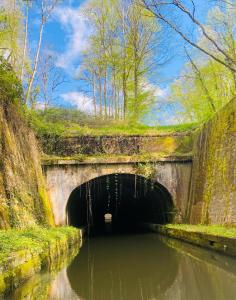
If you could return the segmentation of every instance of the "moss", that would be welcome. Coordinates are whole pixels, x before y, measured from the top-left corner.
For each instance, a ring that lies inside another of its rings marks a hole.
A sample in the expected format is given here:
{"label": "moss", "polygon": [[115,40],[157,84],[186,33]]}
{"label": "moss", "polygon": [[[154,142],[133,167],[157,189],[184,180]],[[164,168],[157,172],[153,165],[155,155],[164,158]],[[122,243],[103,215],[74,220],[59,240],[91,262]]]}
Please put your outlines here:
{"label": "moss", "polygon": [[224,224],[236,222],[234,210],[234,205],[232,201],[235,190],[235,177],[234,175],[236,167],[234,163],[236,158],[235,146],[236,147],[234,135],[236,120],[236,99],[234,99],[221,111],[211,120],[202,127],[195,138],[194,152],[192,184],[192,196],[191,203],[192,207],[191,218],[191,222],[205,224]]}
{"label": "moss", "polygon": [[49,198],[45,187],[38,187],[39,198],[41,199],[42,204],[44,212],[45,217],[46,215],[46,220],[48,221],[43,220],[42,219],[41,224],[43,224],[43,222],[50,225],[51,226],[55,225],[54,220],[53,214],[52,213],[52,209],[51,207]]}
{"label": "moss", "polygon": [[234,226],[206,225],[199,225],[179,224],[167,224],[169,225],[165,225],[164,228],[169,229],[176,229],[183,230],[188,232],[192,232],[203,233],[213,235],[220,237],[236,238],[236,225]]}
{"label": "moss", "polygon": [[17,252],[21,250],[29,249],[34,252],[38,253],[44,247],[53,241],[67,239],[68,236],[72,236],[78,233],[78,230],[70,227],[54,228],[47,229],[45,228],[36,227],[32,229],[12,230],[14,229],[8,230],[0,230],[0,263],[4,263],[12,253]]}
{"label": "moss", "polygon": [[44,165],[50,165],[64,163],[71,161],[73,161],[77,163],[92,163],[103,162],[103,163],[107,162],[107,163],[115,161],[118,162],[143,162],[147,163],[149,162],[168,159],[173,160],[187,160],[191,159],[191,154],[187,155],[183,154],[173,155],[172,156],[164,153],[158,152],[157,153],[141,154],[126,155],[116,154],[100,154],[92,155],[94,154],[89,155],[83,154],[85,155],[78,155],[80,156],[75,155],[64,157],[51,155],[43,155],[41,161],[43,166]]}
{"label": "moss", "polygon": [[177,147],[175,138],[171,136],[164,138],[163,142],[163,146],[164,150],[168,153],[173,153],[175,151]]}
{"label": "moss", "polygon": [[146,162],[144,163],[138,163],[137,168],[137,174],[140,175],[144,176],[145,178],[150,179],[153,177],[155,170],[155,169],[151,163],[150,162]]}
{"label": "moss", "polygon": [[67,253],[71,247],[77,245],[74,249],[78,252],[79,238],[79,232],[76,228],[69,227],[53,228],[49,229],[36,227],[36,228],[29,230],[0,230],[0,294],[12,288],[17,286],[35,273],[46,267],[51,271],[60,266],[62,262],[60,258],[63,254]]}
{"label": "moss", "polygon": [[0,296],[2,292],[6,290],[5,276],[1,274],[0,275]]}
{"label": "moss", "polygon": [[0,148],[0,152],[2,159],[0,163],[0,190],[1,194],[0,213],[0,228],[4,228],[15,227],[20,228],[29,227],[37,225],[54,225],[53,217],[42,173],[37,146],[36,140],[31,130],[29,129],[14,105],[10,105],[4,106],[0,105],[0,133],[1,139]]}

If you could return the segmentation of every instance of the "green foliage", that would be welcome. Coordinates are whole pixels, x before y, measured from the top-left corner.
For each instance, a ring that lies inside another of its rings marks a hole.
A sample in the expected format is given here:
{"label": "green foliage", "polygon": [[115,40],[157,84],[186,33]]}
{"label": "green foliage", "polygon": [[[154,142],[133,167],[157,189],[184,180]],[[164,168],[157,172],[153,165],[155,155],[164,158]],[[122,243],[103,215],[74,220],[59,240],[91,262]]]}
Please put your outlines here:
{"label": "green foliage", "polygon": [[6,60],[1,57],[0,58],[0,87],[1,101],[8,102],[15,102],[21,100],[23,96],[23,90],[21,84],[12,67]]}
{"label": "green foliage", "polygon": [[50,228],[45,228],[35,227],[35,228],[23,230],[12,229],[10,230],[0,230],[0,264],[4,263],[12,254],[12,253],[23,250],[30,250],[32,254],[33,252],[40,253],[44,248],[46,246],[53,241],[60,239],[65,239],[71,235],[71,234],[75,234],[78,230],[74,228],[70,227]]}
{"label": "green foliage", "polygon": [[[172,86],[172,97],[175,101],[177,99],[184,108],[183,116],[186,120],[200,123],[205,121],[212,117],[212,116],[233,98],[235,92],[234,83],[234,79],[230,71],[224,67],[210,60],[208,63],[199,67],[201,77],[204,82],[205,87],[207,87],[207,93],[198,76],[194,72],[190,65],[186,65],[185,71],[182,74],[183,77],[175,82]],[[213,103],[215,109],[211,108]]]}
{"label": "green foliage", "polygon": [[148,79],[153,63],[153,44],[157,42],[156,33],[160,30],[156,21],[150,17],[150,13],[135,1],[111,0],[89,0],[84,8],[84,13],[89,22],[92,32],[88,39],[89,47],[85,52],[80,70],[79,79],[83,80],[83,84],[87,84],[92,93],[94,105],[94,113],[105,118],[124,119],[129,120],[133,123],[138,123],[142,117],[151,107],[155,98],[153,90],[148,83]]}
{"label": "green foliage", "polygon": [[22,37],[24,29],[21,22],[22,20],[21,8],[18,2],[14,7],[10,0],[9,3],[5,4],[5,7],[1,7],[0,10],[0,55],[6,57],[8,63],[10,63],[15,72],[19,74],[21,66],[22,60],[22,46],[20,45],[20,41]]}
{"label": "green foliage", "polygon": [[27,117],[30,124],[38,135],[59,135],[66,136],[91,135],[95,136],[108,135],[153,135],[163,133],[171,133],[187,131],[197,128],[197,124],[185,124],[166,126],[161,126],[153,127],[137,123],[131,126],[127,122],[115,120],[105,120],[97,117],[93,117],[75,109],[64,108],[60,108],[51,108],[44,110],[27,110]]}
{"label": "green foliage", "polygon": [[[173,101],[178,101],[184,109],[182,113],[184,120],[201,123],[204,122],[210,118],[236,95],[236,75],[233,71],[221,64],[201,54],[197,56],[192,53],[188,57],[189,61],[185,66],[181,74],[180,79],[176,80],[172,86],[172,93],[171,97]],[[235,11],[230,5],[231,1],[228,1],[228,5],[224,8],[216,6],[209,11],[208,17],[206,23],[206,29],[209,35],[213,37],[229,57],[232,57],[232,60],[236,61],[236,45],[235,36],[236,24]],[[207,50],[215,51],[214,55],[219,58],[222,59],[222,58],[218,51],[214,50],[210,42],[202,35],[198,42],[199,45],[204,46]]]}
{"label": "green foliage", "polygon": [[169,224],[164,226],[164,227],[170,229],[176,229],[183,230],[189,232],[197,232],[202,233],[219,236],[231,238],[236,238],[236,228],[235,226],[211,225],[198,225],[180,224]]}

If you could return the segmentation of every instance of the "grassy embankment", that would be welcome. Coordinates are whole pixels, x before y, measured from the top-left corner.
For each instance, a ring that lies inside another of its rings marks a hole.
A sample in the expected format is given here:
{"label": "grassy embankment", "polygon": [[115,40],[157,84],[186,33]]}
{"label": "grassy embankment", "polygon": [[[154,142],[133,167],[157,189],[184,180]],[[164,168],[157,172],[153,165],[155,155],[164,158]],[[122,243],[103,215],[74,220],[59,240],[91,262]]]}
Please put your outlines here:
{"label": "grassy embankment", "polygon": [[236,228],[235,224],[234,226],[226,225],[228,226],[220,225],[198,225],[180,224],[168,224],[163,226],[168,229],[174,229],[183,230],[187,232],[201,233],[206,234],[212,235],[220,237],[232,238],[236,238]]}
{"label": "grassy embankment", "polygon": [[231,225],[205,225],[171,224],[164,225],[152,224],[147,224],[146,228],[163,235],[179,240],[186,242],[205,248],[209,249],[228,255],[236,257],[236,226]]}
{"label": "grassy embankment", "polygon": [[95,118],[92,116],[86,115],[79,111],[71,109],[55,108],[51,108],[44,111],[27,111],[28,119],[31,126],[35,131],[39,135],[52,134],[64,136],[83,136],[88,135],[95,136],[112,135],[110,136],[123,135],[149,135],[168,134],[188,131],[196,128],[198,124],[183,124],[164,126],[149,126],[142,124],[133,124],[119,120],[109,119],[111,120],[106,120],[99,118]]}
{"label": "grassy embankment", "polygon": [[31,253],[35,254],[39,254],[44,252],[46,247],[51,243],[58,241],[67,240],[71,236],[77,234],[78,230],[74,228],[70,227],[50,228],[45,228],[35,227],[37,228],[19,230],[19,229],[4,230],[0,230],[0,267],[11,257],[12,257],[13,253],[18,252],[24,250],[30,250]]}
{"label": "grassy embankment", "polygon": [[42,270],[47,270],[52,272],[61,268],[70,257],[77,254],[79,249],[81,238],[80,231],[74,228],[69,227],[53,228],[42,228],[36,227],[36,228],[20,230],[18,229],[4,230],[0,230],[0,296],[7,294],[34,275]]}

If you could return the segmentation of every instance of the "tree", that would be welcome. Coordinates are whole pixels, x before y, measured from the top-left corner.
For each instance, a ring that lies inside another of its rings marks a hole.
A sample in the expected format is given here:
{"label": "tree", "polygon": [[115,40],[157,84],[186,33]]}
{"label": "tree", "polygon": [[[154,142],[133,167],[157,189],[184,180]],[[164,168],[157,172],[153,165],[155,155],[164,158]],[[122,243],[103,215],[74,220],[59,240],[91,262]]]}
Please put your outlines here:
{"label": "tree", "polygon": [[22,83],[24,79],[25,66],[26,60],[27,47],[28,37],[28,33],[29,15],[29,6],[31,1],[29,0],[25,0],[26,4],[25,3],[26,8],[25,15],[25,28],[23,42],[23,50],[21,66],[20,75],[20,79]]}
{"label": "tree", "polygon": [[40,0],[40,25],[38,42],[33,64],[32,72],[30,76],[26,93],[25,99],[25,103],[28,104],[35,77],[37,70],[40,54],[42,41],[44,28],[47,22],[50,17],[53,10],[59,1],[60,0]]}
{"label": "tree", "polygon": [[185,121],[190,122],[188,121],[201,123],[206,121],[233,98],[235,94],[234,81],[230,70],[213,60],[203,61],[201,57],[191,57],[188,52],[189,60],[179,78],[172,84],[171,101],[180,103],[183,109],[180,114],[183,116]]}
{"label": "tree", "polygon": [[99,112],[100,117],[109,118],[118,118],[131,119],[136,122],[140,119],[142,112],[146,110],[145,105],[149,105],[151,97],[147,97],[147,92],[143,87],[143,82],[146,82],[150,70],[153,53],[152,49],[155,35],[158,31],[158,27],[155,21],[147,15],[150,14],[133,1],[114,0],[112,1],[91,0],[85,9],[84,14],[93,33],[89,36],[89,50],[85,50],[83,61],[79,78],[87,83],[88,89],[91,93],[93,100],[95,114]]}
{"label": "tree", "polygon": [[[193,0],[188,2],[192,3],[189,5],[185,5],[185,2],[180,0],[161,1],[157,0],[141,0],[140,4],[150,11],[154,17],[161,21],[173,30],[183,39],[189,44],[217,62],[221,64],[230,70],[235,73],[236,71],[236,59],[232,54],[227,52],[224,46],[218,40],[196,16],[196,6]],[[171,18],[170,12],[174,10],[177,14],[179,18],[187,18],[194,25],[196,29],[200,31],[203,36],[208,42],[212,46],[209,48],[202,45],[196,42],[192,36],[187,34],[185,30],[175,22],[174,18]],[[233,2],[230,0],[228,1],[221,1],[224,5],[232,8]]]}
{"label": "tree", "polygon": [[159,29],[157,25],[150,16],[148,12],[143,10],[140,6],[133,2],[131,5],[130,10],[128,14],[127,25],[128,30],[127,35],[128,41],[127,46],[130,51],[132,70],[131,75],[132,73],[133,96],[131,99],[131,118],[137,121],[142,113],[145,105],[145,100],[147,97],[147,91],[143,87],[143,82],[146,76],[150,70],[151,62],[150,62],[153,58],[152,50],[154,41],[156,42],[155,35]]}
{"label": "tree", "polygon": [[[56,94],[61,85],[65,83],[66,81],[65,77],[62,72],[62,71],[57,68],[55,64],[55,58],[51,52],[46,50],[43,51],[41,56],[39,60],[38,72],[38,76],[36,78],[36,82],[39,87],[39,90],[38,95],[40,99],[39,100],[40,103],[43,103],[45,109],[49,108],[57,98]],[[34,101],[30,101],[34,104]]]}
{"label": "tree", "polygon": [[0,34],[0,55],[4,57],[8,63],[10,63],[14,71],[19,75],[20,63],[21,59],[20,58],[22,53],[20,45],[22,35],[23,27],[21,26],[21,22],[23,17],[21,13],[20,5],[11,0],[5,3],[4,1],[4,6],[0,7],[0,29],[1,27]]}

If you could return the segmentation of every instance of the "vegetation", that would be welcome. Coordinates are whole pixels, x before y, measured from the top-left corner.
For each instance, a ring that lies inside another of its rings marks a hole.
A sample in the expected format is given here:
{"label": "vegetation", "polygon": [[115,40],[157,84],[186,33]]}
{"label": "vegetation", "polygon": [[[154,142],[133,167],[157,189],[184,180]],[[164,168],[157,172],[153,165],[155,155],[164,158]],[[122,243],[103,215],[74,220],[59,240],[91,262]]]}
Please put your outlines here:
{"label": "vegetation", "polygon": [[131,1],[115,0],[111,1],[97,0],[90,0],[84,10],[84,15],[88,18],[88,22],[92,32],[89,38],[89,50],[85,51],[80,73],[79,78],[84,81],[92,92],[94,109],[94,115],[106,118],[127,119],[137,122],[144,113],[149,110],[154,100],[154,92],[148,83],[148,73],[150,73],[154,57],[153,44],[158,42],[156,35],[159,30],[158,24],[150,17],[150,13],[146,10],[136,1]]}
{"label": "vegetation", "polygon": [[77,229],[70,227],[50,228],[46,228],[34,227],[36,228],[21,230],[14,229],[8,230],[0,230],[0,262],[1,266],[4,262],[6,262],[9,257],[15,252],[29,249],[33,253],[41,253],[45,248],[47,246],[53,241],[61,239],[65,239],[72,234],[76,234],[74,233],[77,232]]}
{"label": "vegetation", "polygon": [[0,58],[0,87],[1,101],[7,104],[11,101],[11,102],[16,103],[21,101],[22,100],[23,92],[22,86],[11,65],[11,64],[1,57]]}
{"label": "vegetation", "polygon": [[[196,11],[197,7],[195,1],[189,1],[189,5],[184,1],[179,0],[162,3],[156,1],[142,0],[144,5],[158,20],[166,25],[196,50],[185,48],[186,57],[188,61],[185,66],[180,75],[171,86],[171,101],[180,103],[182,108],[180,112],[184,120],[192,121],[200,123],[204,122],[210,118],[236,95],[236,43],[235,39],[236,19],[236,10],[235,1],[215,1],[216,6],[210,9],[204,25],[197,17]],[[189,21],[195,30],[200,31],[200,37],[195,40],[192,35],[187,30],[185,24]],[[183,20],[181,25],[175,21],[180,18]],[[175,19],[171,16],[174,15]]]}
{"label": "vegetation", "polygon": [[[0,8],[0,56],[1,58],[0,65],[10,65],[12,70],[20,83],[22,87],[22,92],[21,99],[22,105],[26,105],[34,109],[38,100],[37,98],[40,93],[40,83],[43,90],[43,85],[45,73],[43,72],[39,72],[40,57],[44,28],[57,4],[59,0],[46,0],[34,1],[28,0],[24,1],[18,0],[2,1]],[[30,11],[38,19],[40,26],[39,24],[38,40],[36,50],[31,52],[32,43],[34,42],[29,39],[29,32],[31,28],[29,26],[29,13]],[[6,75],[3,80],[9,82],[8,85],[14,84],[16,78],[10,78]],[[53,89],[55,90],[55,86],[61,84],[61,79],[59,75],[56,79],[54,76],[54,81]],[[48,99],[45,99],[46,103],[48,103]]]}
{"label": "vegetation", "polygon": [[[176,80],[172,87],[172,99],[178,99],[185,109],[185,115],[188,119],[203,122],[207,120],[232,99],[236,96],[236,80],[235,71],[220,63],[211,58],[206,60],[206,55],[195,55],[193,59],[188,52],[187,55],[189,61],[182,72],[180,79]],[[225,10],[215,7],[209,11],[206,25],[209,31],[220,41],[222,46],[227,54],[232,56],[236,62],[236,42],[234,36],[236,25],[235,19],[236,15],[236,11],[227,5],[226,6]],[[201,38],[198,43],[201,44],[209,44],[205,38]]]}
{"label": "vegetation", "polygon": [[178,229],[183,230],[189,232],[196,232],[213,235],[231,238],[236,238],[236,226],[228,225],[229,226],[223,225],[200,225],[178,224],[169,224],[164,226],[166,227],[164,228],[173,229]]}
{"label": "vegetation", "polygon": [[[20,103],[29,109],[27,115],[31,114],[32,123],[38,132],[51,133],[77,132],[86,135],[100,126],[99,132],[124,132],[133,130],[133,134],[147,130],[145,126],[141,125],[143,118],[154,106],[159,107],[169,104],[173,107],[173,113],[184,123],[202,123],[210,118],[235,96],[236,84],[235,72],[236,68],[235,16],[236,10],[234,1],[215,1],[215,6],[211,8],[204,25],[196,16],[197,7],[193,1],[188,5],[182,0],[164,3],[146,0],[114,0],[110,1],[88,0],[81,10],[81,18],[85,18],[88,28],[87,47],[80,56],[80,64],[76,74],[80,91],[93,107],[89,115],[73,110],[63,110],[68,115],[63,122],[52,121],[52,116],[48,117],[49,111],[56,114],[55,119],[59,118],[56,109],[47,110],[57,101],[57,90],[66,81],[61,69],[56,66],[56,56],[43,43],[44,34],[47,24],[58,5],[58,0],[23,1],[22,0],[4,1],[0,9],[0,80],[0,88],[6,99],[21,99]],[[185,50],[187,61],[181,73],[171,86],[171,91],[164,101],[157,94],[156,86],[151,85],[151,79],[158,74],[158,62],[162,61],[162,52],[167,54],[163,56],[168,58],[167,44],[161,39],[168,27],[196,50],[188,47]],[[29,21],[32,16],[38,19],[36,48],[31,52],[33,41],[30,33],[32,25]],[[185,27],[189,23],[201,33],[198,39],[193,39]],[[173,15],[183,19],[183,25],[177,23]],[[42,111],[38,111],[39,103]],[[106,127],[111,126],[111,130]]]}
{"label": "vegetation", "polygon": [[153,127],[142,124],[136,124],[131,127],[128,122],[113,120],[106,120],[91,116],[74,109],[57,108],[50,108],[43,111],[31,111],[28,114],[28,119],[30,124],[34,129],[38,135],[59,135],[68,136],[91,135],[95,136],[108,135],[155,135],[165,133],[171,133],[188,131],[196,128],[197,124],[192,123],[175,125]]}

